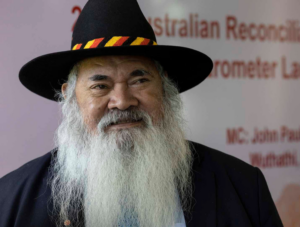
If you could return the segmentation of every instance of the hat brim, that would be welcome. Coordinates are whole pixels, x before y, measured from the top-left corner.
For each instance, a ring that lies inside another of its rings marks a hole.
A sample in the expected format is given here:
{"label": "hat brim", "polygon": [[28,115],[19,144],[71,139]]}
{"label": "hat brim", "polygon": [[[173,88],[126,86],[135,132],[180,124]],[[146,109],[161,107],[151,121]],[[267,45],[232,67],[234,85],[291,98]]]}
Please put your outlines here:
{"label": "hat brim", "polygon": [[86,49],[71,51],[66,51],[49,54],[38,57],[25,64],[21,69],[19,74],[19,78],[22,84],[31,91],[50,100],[58,101],[55,96],[56,91],[61,89],[61,85],[66,81],[69,73],[74,64],[86,58],[98,56],[119,55],[136,55],[145,56],[159,61],[164,68],[168,73],[169,78],[176,83],[180,93],[183,92],[199,84],[208,76],[212,69],[213,65],[212,60],[204,54],[195,50],[183,47],[160,45],[155,46],[131,46],[109,47],[90,49]]}

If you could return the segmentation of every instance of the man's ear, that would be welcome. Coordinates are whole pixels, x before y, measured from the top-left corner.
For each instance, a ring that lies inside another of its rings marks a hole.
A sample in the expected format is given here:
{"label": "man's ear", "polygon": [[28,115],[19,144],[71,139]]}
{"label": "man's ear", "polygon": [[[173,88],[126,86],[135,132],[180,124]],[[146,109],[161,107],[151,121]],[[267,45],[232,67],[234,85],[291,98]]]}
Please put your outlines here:
{"label": "man's ear", "polygon": [[61,87],[61,91],[63,95],[64,99],[66,99],[66,92],[68,84],[66,83],[64,83]]}

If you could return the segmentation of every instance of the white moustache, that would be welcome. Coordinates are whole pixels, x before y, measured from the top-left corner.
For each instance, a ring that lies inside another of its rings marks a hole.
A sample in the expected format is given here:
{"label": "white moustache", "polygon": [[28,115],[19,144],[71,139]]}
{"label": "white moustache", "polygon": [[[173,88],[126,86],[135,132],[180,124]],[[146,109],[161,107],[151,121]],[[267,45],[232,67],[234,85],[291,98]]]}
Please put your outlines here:
{"label": "white moustache", "polygon": [[140,121],[144,123],[144,126],[148,127],[148,126],[152,125],[151,121],[151,117],[145,112],[137,109],[131,109],[129,110],[123,110],[125,111],[119,110],[113,110],[104,115],[101,119],[98,125],[98,130],[102,132],[109,126],[112,125],[120,124],[125,123],[132,123]]}

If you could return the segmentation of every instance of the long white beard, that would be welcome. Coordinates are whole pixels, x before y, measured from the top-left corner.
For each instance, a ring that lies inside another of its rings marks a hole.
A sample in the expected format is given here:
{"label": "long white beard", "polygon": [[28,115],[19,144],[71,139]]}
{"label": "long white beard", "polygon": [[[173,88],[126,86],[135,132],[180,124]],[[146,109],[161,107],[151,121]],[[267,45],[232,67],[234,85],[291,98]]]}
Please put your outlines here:
{"label": "long white beard", "polygon": [[[130,218],[141,227],[171,227],[175,224],[178,206],[182,206],[184,210],[188,209],[189,201],[191,194],[191,183],[190,172],[192,157],[188,144],[185,139],[182,127],[180,97],[176,96],[165,100],[163,106],[163,116],[159,124],[153,125],[150,116],[143,112],[133,111],[142,115],[145,125],[140,127],[125,129],[115,132],[104,133],[103,127],[109,122],[119,117],[130,116],[126,112],[124,116],[119,110],[114,114],[104,116],[99,123],[97,135],[90,133],[86,128],[76,101],[74,97],[66,100],[62,107],[64,117],[56,135],[58,150],[57,155],[52,164],[52,178],[51,183],[54,208],[58,215],[57,226],[63,226],[64,220],[70,220],[72,225],[91,227],[100,226],[109,227],[124,226],[129,216],[125,217],[125,212],[129,212]],[[84,214],[84,221],[79,219],[78,215],[82,210]],[[178,194],[181,198],[181,204],[178,204]]]}

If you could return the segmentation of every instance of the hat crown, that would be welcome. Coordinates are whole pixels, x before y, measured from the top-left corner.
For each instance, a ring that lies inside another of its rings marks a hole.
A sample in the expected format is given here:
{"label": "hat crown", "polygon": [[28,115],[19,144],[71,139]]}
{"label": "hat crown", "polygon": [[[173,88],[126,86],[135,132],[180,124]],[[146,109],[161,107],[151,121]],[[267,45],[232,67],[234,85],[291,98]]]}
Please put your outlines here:
{"label": "hat crown", "polygon": [[97,56],[118,55],[141,55],[158,61],[168,73],[169,77],[177,84],[180,92],[186,91],[202,82],[209,74],[213,65],[211,59],[202,53],[188,48],[163,45],[157,45],[155,35],[152,28],[144,16],[136,0],[89,0],[83,9],[74,28],[71,51],[66,51],[48,54],[36,58],[24,65],[20,71],[19,76],[20,80],[24,86],[35,93],[52,100],[58,101],[54,91],[61,90],[61,85],[65,82],[70,71],[75,64],[85,59]]}
{"label": "hat crown", "polygon": [[85,43],[91,40],[99,38],[107,38],[115,36],[120,36],[141,37],[156,41],[156,38],[153,30],[143,14],[136,0],[89,0],[83,9],[77,21],[74,29],[71,50],[76,44]]}

